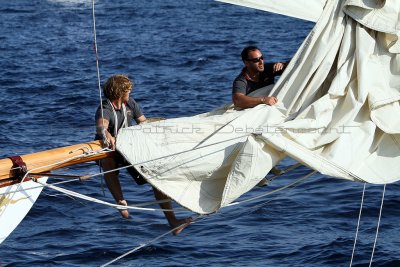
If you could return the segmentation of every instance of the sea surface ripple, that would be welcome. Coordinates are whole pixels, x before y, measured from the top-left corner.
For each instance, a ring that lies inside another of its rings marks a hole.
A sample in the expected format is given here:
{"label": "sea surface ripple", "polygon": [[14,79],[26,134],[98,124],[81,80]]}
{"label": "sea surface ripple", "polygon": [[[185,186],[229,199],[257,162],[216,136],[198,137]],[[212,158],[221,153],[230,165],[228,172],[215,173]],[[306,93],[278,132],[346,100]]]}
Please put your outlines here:
{"label": "sea surface ripple", "polygon": [[[148,245],[117,262],[116,266],[349,266],[356,230],[363,185],[316,174],[298,185],[255,201],[224,209],[215,214],[199,219],[176,238],[170,234],[152,243],[149,242],[169,230],[161,212],[134,211],[131,220],[122,220],[114,209],[65,196],[49,189],[45,189],[31,211],[17,228],[0,247],[0,266],[99,266],[142,244]],[[240,56],[241,49],[250,43],[259,46],[269,61],[289,60],[312,28],[313,23],[209,0],[188,1],[178,0],[128,1],[114,0],[110,1],[96,1],[96,24],[101,82],[111,75],[118,73],[126,74],[135,81],[134,97],[141,105],[146,116],[170,118],[196,115],[230,102],[231,83],[242,67]],[[99,97],[93,36],[92,6],[90,1],[79,0],[3,1],[0,7],[0,83],[1,87],[0,136],[0,157],[24,154],[92,140],[94,131],[94,112],[99,102]],[[387,185],[378,238],[372,266],[400,266],[399,215],[399,183]],[[367,185],[358,241],[352,266],[368,266],[375,237],[383,186]],[[309,168],[300,167],[262,188],[255,188],[238,200],[250,198],[284,186],[309,173]],[[130,203],[140,203],[154,200],[149,186],[137,186],[122,172],[121,179],[125,195]],[[108,201],[113,200],[108,191],[103,189],[100,179],[93,179],[86,182],[65,183],[66,188]],[[98,166],[87,166],[65,170],[70,174],[98,173]],[[285,168],[296,162],[286,158],[279,166]],[[191,215],[184,210],[179,216]]]}

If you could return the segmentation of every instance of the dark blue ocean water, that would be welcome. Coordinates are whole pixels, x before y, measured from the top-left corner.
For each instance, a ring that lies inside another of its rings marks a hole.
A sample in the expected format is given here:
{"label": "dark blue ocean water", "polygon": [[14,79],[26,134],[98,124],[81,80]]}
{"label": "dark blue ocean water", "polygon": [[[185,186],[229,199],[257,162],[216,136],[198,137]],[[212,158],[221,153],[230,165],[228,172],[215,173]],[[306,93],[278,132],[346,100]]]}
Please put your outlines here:
{"label": "dark blue ocean water", "polygon": [[[255,44],[262,48],[268,60],[287,60],[291,58],[314,24],[299,20],[207,0],[191,1],[145,0],[131,1],[96,1],[96,15],[101,81],[112,74],[121,73],[129,75],[135,82],[134,96],[141,105],[147,117],[174,117],[189,116],[208,111],[230,101],[230,84],[241,68],[240,53],[244,45]],[[93,28],[91,2],[80,0],[26,0],[10,1],[2,0],[0,7],[0,157],[23,154],[92,140],[94,131],[94,112],[99,102],[93,41]],[[198,220],[177,237],[168,235],[117,262],[117,266],[348,266],[351,257],[363,185],[327,177],[317,174],[297,186],[246,204],[223,209],[218,213]],[[131,220],[123,220],[114,209],[65,196],[46,188],[27,216],[7,240],[0,245],[0,266],[97,266],[108,262],[124,253],[161,235],[169,229],[161,212],[133,211]],[[400,266],[399,218],[400,186],[396,183],[387,186],[377,244],[372,266]],[[378,217],[383,186],[368,185],[353,266],[369,266]],[[121,177],[125,196],[131,204],[154,200],[149,186],[137,186],[123,173]],[[250,198],[284,186],[307,174],[310,170],[305,167],[300,167],[262,188],[255,188],[240,199]],[[108,201],[113,201],[107,190],[103,193],[100,178],[95,178],[89,181],[68,183],[64,187]],[[73,168],[63,171],[69,174],[85,174],[98,172],[97,166],[89,165],[83,168]],[[279,165],[284,168],[294,163],[291,159],[286,159]],[[178,216],[193,215],[188,212],[179,212]]]}

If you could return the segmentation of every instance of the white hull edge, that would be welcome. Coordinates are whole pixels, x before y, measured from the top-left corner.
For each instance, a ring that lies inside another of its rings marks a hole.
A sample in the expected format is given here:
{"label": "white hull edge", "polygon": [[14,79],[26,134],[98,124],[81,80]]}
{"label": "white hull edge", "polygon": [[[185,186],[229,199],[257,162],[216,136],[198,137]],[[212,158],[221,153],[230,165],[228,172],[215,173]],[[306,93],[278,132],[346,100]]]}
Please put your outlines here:
{"label": "white hull edge", "polygon": [[[0,188],[0,244],[9,236],[24,218],[27,214],[39,196],[43,188],[40,184],[30,180],[25,182],[12,185]],[[39,180],[44,183],[47,181],[48,177],[40,177]]]}

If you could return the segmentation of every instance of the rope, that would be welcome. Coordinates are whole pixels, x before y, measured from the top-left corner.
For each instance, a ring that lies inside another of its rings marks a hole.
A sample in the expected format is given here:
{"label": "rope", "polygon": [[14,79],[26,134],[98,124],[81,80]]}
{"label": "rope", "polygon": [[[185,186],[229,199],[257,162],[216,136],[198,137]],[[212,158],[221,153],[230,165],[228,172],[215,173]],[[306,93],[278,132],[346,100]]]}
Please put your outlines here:
{"label": "rope", "polygon": [[225,207],[237,205],[252,201],[272,194],[283,190],[294,185],[303,181],[315,174],[318,171],[313,171],[308,174],[287,185],[277,189],[260,195],[250,198],[246,199],[242,201],[234,202],[227,205]]}
{"label": "rope", "polygon": [[[71,199],[91,210],[100,214],[108,216],[112,216],[113,215],[109,212],[107,212],[104,210],[99,209],[87,202],[83,200],[77,199],[72,196],[63,194],[63,193],[50,194],[45,192],[41,193],[46,195],[46,196],[58,198],[59,197],[66,197]],[[124,221],[129,222],[133,222],[140,223],[145,226],[146,225],[151,225],[148,220],[143,220],[138,217],[138,216],[135,216],[131,217],[124,219]],[[44,187],[42,186],[41,186],[39,187]]]}
{"label": "rope", "polygon": [[176,208],[175,210],[169,209],[162,209],[146,208],[138,206],[131,206],[133,205],[127,206],[110,203],[93,197],[92,197],[81,194],[67,189],[52,185],[53,184],[44,183],[37,180],[36,182],[40,184],[44,187],[48,187],[54,190],[64,193],[64,194],[78,198],[96,203],[101,204],[119,209],[134,209],[138,210],[155,211],[176,211]]}
{"label": "rope", "polygon": [[[240,214],[242,215],[235,215],[235,214],[231,215],[232,213],[232,212],[227,216],[225,216],[221,213],[220,212],[218,213],[219,215],[224,217],[225,218],[229,218],[241,216],[245,216],[247,214],[251,212],[251,210],[258,208],[262,206],[264,206],[268,204],[274,200],[274,198],[273,198],[266,200],[251,206],[252,207],[248,207],[248,213],[240,212],[236,214]],[[293,189],[297,187],[298,186],[300,182],[299,180],[305,178],[303,177],[301,178],[299,178],[298,183],[293,183],[292,185],[294,186],[290,189]],[[295,166],[296,165],[292,165],[292,167],[287,168],[288,169],[293,169],[293,166]],[[281,196],[283,193],[280,195]]]}
{"label": "rope", "polygon": [[[96,20],[95,13],[95,0],[92,0],[92,13],[93,27],[94,43],[94,47],[96,59],[96,63],[97,79],[99,96],[101,112],[101,118],[104,118],[104,113],[102,103],[101,81],[100,75],[99,62],[99,58],[97,42]],[[103,125],[103,129],[104,127],[104,121],[102,121]]]}
{"label": "rope", "polygon": [[186,227],[190,224],[196,223],[194,222],[199,218],[203,216],[204,215],[199,215],[191,222],[186,223],[178,226],[172,229],[171,229],[164,233],[160,235],[155,238],[150,240],[145,243],[138,246],[129,251],[114,259],[100,266],[103,267],[107,266],[131,254],[145,247],[154,243],[165,236],[182,227]]}
{"label": "rope", "polygon": [[[126,208],[143,210],[160,211],[173,211],[168,209],[159,209],[141,208],[143,207],[163,203],[170,201],[170,199],[148,202],[137,204],[133,206],[126,206],[114,204],[107,202],[94,198],[69,190],[55,186],[57,185],[69,182],[82,181],[79,179],[71,179],[73,180],[64,181],[50,184],[48,183],[43,183],[37,180],[35,181],[40,184],[44,187],[48,187],[52,189],[63,193],[67,195],[72,196],[89,201],[110,206],[117,208],[121,208],[125,209]],[[279,189],[266,193],[260,195],[240,202],[234,202],[226,206],[231,206],[236,205],[254,200],[274,193],[296,184],[306,179],[317,171],[313,171],[313,172],[304,177],[301,178]],[[298,163],[291,166],[284,170],[285,173],[294,169],[302,165]],[[8,194],[18,192],[18,188],[17,190],[6,193]],[[34,187],[27,189],[29,190],[38,188],[40,187]],[[271,178],[274,179],[278,177],[277,175]],[[59,176],[64,177],[64,174]],[[74,175],[70,177],[75,177]]]}
{"label": "rope", "polygon": [[89,175],[83,176],[82,175],[82,179],[88,179],[97,176],[103,175],[108,173],[117,171],[125,169],[132,167],[136,165],[140,165],[170,157],[174,157],[182,154],[194,151],[200,149],[230,141],[237,139],[240,139],[249,135],[247,134],[237,137],[236,137],[226,140],[221,141],[203,146],[189,149],[171,154],[164,156],[147,160],[133,164],[128,165],[117,168],[107,171],[105,171]]}
{"label": "rope", "polygon": [[88,151],[83,154],[71,157],[61,161],[50,164],[43,166],[38,167],[27,171],[22,178],[15,191],[11,192],[5,192],[8,194],[12,194],[11,197],[12,199],[16,193],[21,191],[22,186],[23,182],[27,179],[28,175],[33,172],[47,167],[58,166],[56,165],[62,164],[71,160],[77,159],[80,158],[85,157],[88,155],[92,155],[97,153],[99,152],[92,151]]}
{"label": "rope", "polygon": [[281,174],[278,174],[273,176],[269,178],[267,178],[267,184],[268,184],[274,180],[275,179],[286,173],[291,171],[303,165],[301,163],[297,163],[295,164],[294,164],[290,166],[283,170]]}
{"label": "rope", "polygon": [[[340,171],[345,173],[349,176],[355,181],[363,182],[367,182],[354,173],[350,171],[336,163],[324,157],[317,154],[315,154],[311,152],[312,157],[319,160],[325,164],[330,166],[337,170],[341,170]],[[294,142],[291,142],[290,144],[300,150],[306,153],[310,152],[309,151],[308,149]],[[275,146],[271,141],[271,140],[264,136],[262,136],[263,139],[270,144],[270,145]]]}
{"label": "rope", "polygon": [[[74,179],[76,180],[59,181],[61,182],[52,183],[52,185],[56,185],[61,184],[72,182],[79,181],[79,179]],[[5,193],[0,193],[0,196],[16,193],[21,191],[17,187],[17,190],[4,192]],[[23,191],[26,192],[27,191],[36,189],[44,187],[41,185],[39,186],[32,187],[28,188],[25,188]],[[38,179],[40,179],[39,177]]]}
{"label": "rope", "polygon": [[361,217],[363,207],[364,197],[365,193],[366,183],[364,183],[362,195],[360,208],[359,213],[358,221],[357,226],[355,238],[353,246],[353,249],[351,258],[350,267],[352,266],[352,264],[355,252],[356,245],[359,229]]}
{"label": "rope", "polygon": [[39,176],[53,177],[51,178],[55,179],[78,179],[82,176],[77,175],[61,174],[57,174],[44,172],[42,173],[29,173],[34,176],[40,175]]}
{"label": "rope", "polygon": [[[148,241],[144,244],[142,244],[129,251],[118,257],[100,266],[107,266],[129,255],[130,254],[135,252],[155,242],[168,234],[172,233],[172,232],[181,227],[183,226],[181,225],[177,227],[168,231],[167,232],[160,235],[155,238]],[[234,203],[230,203],[236,205],[241,204],[245,202],[251,201],[258,198],[278,192],[287,188],[308,178],[315,173],[316,173],[316,171],[312,171],[312,172],[300,178],[294,182],[282,187],[278,189],[267,193],[268,194],[263,194],[257,197],[251,198],[244,201]],[[193,221],[189,223],[183,224],[185,226],[195,223],[199,218],[208,217],[219,214],[220,213],[212,213],[214,214],[206,215],[198,215]],[[296,164],[288,168],[291,168],[298,164]],[[231,206],[229,205],[228,205],[224,207]]]}
{"label": "rope", "polygon": [[29,175],[34,172],[44,168],[53,167],[73,160],[83,158],[88,156],[102,153],[102,152],[106,150],[102,149],[104,150],[97,151],[93,151],[85,152],[84,154],[78,155],[56,162],[50,164],[37,167],[27,171],[21,181],[24,181],[28,176]]}
{"label": "rope", "polygon": [[[381,218],[383,207],[385,192],[386,188],[386,184],[384,184],[381,203],[380,208],[379,216],[377,226],[374,242],[370,260],[369,267],[373,266],[372,265],[374,253],[376,246],[379,230]],[[357,226],[355,239],[354,241],[353,250],[351,258],[350,267],[352,266],[352,264],[355,252],[356,243],[359,230],[360,221],[361,217],[364,199],[366,184],[364,183],[363,191],[362,196],[359,214]]]}
{"label": "rope", "polygon": [[380,209],[378,222],[376,232],[373,248],[370,261],[369,267],[371,267],[373,259],[375,249],[378,236],[379,229],[381,218],[383,206],[384,199],[385,193],[386,185],[385,183],[383,190],[381,204]]}

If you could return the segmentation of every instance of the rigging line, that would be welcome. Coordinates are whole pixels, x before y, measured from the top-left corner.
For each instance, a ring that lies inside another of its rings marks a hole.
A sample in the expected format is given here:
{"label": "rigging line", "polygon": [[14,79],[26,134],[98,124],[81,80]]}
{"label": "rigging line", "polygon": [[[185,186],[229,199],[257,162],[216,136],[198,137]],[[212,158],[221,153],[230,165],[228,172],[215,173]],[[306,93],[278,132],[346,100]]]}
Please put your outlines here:
{"label": "rigging line", "polygon": [[[96,166],[99,165],[94,162],[85,162],[83,163],[78,163],[80,164],[65,167],[64,169],[74,169],[72,170],[80,169],[84,169],[92,166]],[[101,151],[105,151],[107,150],[103,150]],[[109,152],[108,149],[107,151]]]}
{"label": "rigging line", "polygon": [[[107,266],[129,255],[130,254],[135,252],[142,248],[147,246],[162,238],[163,237],[177,229],[182,226],[179,226],[175,228],[170,230],[163,234],[131,250],[122,255],[107,263],[100,266]],[[309,177],[313,174],[317,172],[315,170],[307,175],[286,186],[268,193],[269,194],[275,193],[287,188]],[[199,215],[190,223],[186,223],[186,225],[192,224],[200,218],[201,219],[215,215],[220,214],[216,212],[215,213],[206,215]],[[247,200],[248,201],[253,200],[257,198],[259,197],[257,197]],[[244,201],[236,203],[239,204],[243,203],[246,201]],[[299,164],[296,164],[291,167],[297,165]]]}
{"label": "rigging line", "polygon": [[[133,249],[120,256],[109,262],[100,266],[107,266],[129,255],[130,254],[135,252],[142,248],[147,246],[162,238],[163,237],[177,229],[182,226],[179,226],[175,228],[170,230],[163,234]],[[205,215],[199,215],[190,223],[186,223],[186,225],[192,224],[199,219],[203,219],[210,216],[220,214],[215,212],[216,213]],[[302,179],[308,178],[312,174],[316,172],[317,171],[315,171],[311,173],[302,178],[298,179],[299,182]],[[288,187],[288,186],[284,186],[286,187],[283,187],[279,190],[275,190],[274,192],[277,192],[284,189]],[[297,164],[292,165],[294,166],[288,167],[293,169],[299,165]],[[295,181],[295,183],[291,183],[289,186],[290,186],[296,183]]]}
{"label": "rigging line", "polygon": [[70,180],[66,180],[52,183],[52,185],[66,184],[64,183],[66,183],[79,181],[80,183],[80,179],[74,179]]}
{"label": "rigging line", "polygon": [[43,166],[38,167],[27,171],[22,178],[20,183],[18,185],[16,189],[11,197],[12,199],[16,193],[21,191],[21,188],[23,183],[31,172],[39,169],[46,168],[44,167],[56,166],[59,164],[61,164],[69,161],[72,160],[76,159],[83,156],[86,156],[86,154],[82,154],[82,155],[75,156],[70,158],[68,158],[59,162],[58,162],[51,164]]}
{"label": "rigging line", "polygon": [[[133,205],[135,206],[133,207],[142,207],[147,206],[164,203],[172,200],[170,199],[166,200],[159,200],[150,202],[146,202]],[[298,164],[294,164],[285,169],[284,172],[286,173],[302,165],[300,164],[302,163],[296,163]],[[71,181],[79,181],[79,179],[74,179],[76,180],[71,180],[65,181],[49,184],[50,185],[54,185],[64,183]],[[276,178],[280,176],[278,175],[273,176],[275,177],[270,177],[272,178]],[[293,185],[297,183],[297,182],[290,184]],[[177,210],[175,209],[174,209],[175,211]]]}
{"label": "rigging line", "polygon": [[373,248],[369,265],[369,267],[371,267],[373,259],[375,249],[378,236],[379,229],[381,218],[383,206],[384,199],[386,187],[386,184],[384,184],[384,186],[382,196],[381,204],[380,209],[378,222],[376,232]]}
{"label": "rigging line", "polygon": [[155,211],[176,211],[177,209],[171,210],[173,209],[163,209],[147,208],[129,205],[129,206],[120,205],[111,203],[92,197],[88,196],[63,188],[49,184],[38,181],[36,182],[46,187],[48,187],[52,189],[74,197],[93,202],[98,204],[102,204],[107,206],[112,207],[119,209],[134,209],[138,210]]}
{"label": "rigging line", "polygon": [[63,160],[46,165],[41,166],[28,170],[23,177],[21,181],[24,181],[28,175],[30,175],[32,172],[37,171],[44,168],[56,166],[76,159],[85,158],[85,157],[93,155],[103,153],[101,152],[105,150],[102,150],[98,151],[90,151],[90,153],[87,152],[83,154],[74,156]]}
{"label": "rigging line", "polygon": [[[45,195],[56,198],[61,196],[70,198],[71,199],[75,201],[76,201],[83,206],[87,207],[96,212],[100,213],[104,215],[110,215],[110,213],[93,207],[86,204],[85,203],[84,201],[81,201],[73,196],[64,194],[65,193],[57,194],[49,194],[44,192]],[[131,216],[130,218],[126,219],[124,219],[125,221],[138,222],[145,224],[146,222],[149,226],[151,224],[146,220],[140,220],[136,217],[135,216],[133,220]],[[142,204],[150,205],[156,203],[162,203],[162,200],[158,201],[156,201],[152,203],[150,202],[137,205],[137,206],[144,205]],[[53,183],[53,185],[56,184],[58,184],[70,182],[71,181],[63,181],[61,182]],[[43,187],[41,184],[40,187]],[[80,181],[78,180],[77,180],[75,181]],[[37,187],[35,188],[40,188],[38,187]]]}
{"label": "rigging line", "polygon": [[73,156],[57,162],[53,162],[51,160],[49,160],[38,162],[37,162],[29,167],[33,167],[36,166],[40,164],[44,164],[50,162],[52,163],[45,165],[41,165],[38,167],[33,168],[27,171],[23,177],[21,181],[25,180],[27,176],[33,174],[35,170],[36,171],[45,168],[56,166],[73,160],[101,154],[106,153],[111,151],[107,148],[103,148],[103,149],[95,151],[91,150],[79,155]]}
{"label": "rigging line", "polygon": [[[101,114],[101,118],[104,118],[104,113],[102,103],[101,83],[100,73],[99,64],[99,58],[97,42],[96,20],[95,11],[95,0],[92,0],[92,11],[93,29],[94,47],[96,59],[97,82],[98,86],[99,98],[100,102]],[[104,120],[102,120],[103,128],[104,130]]]}
{"label": "rigging line", "polygon": [[43,172],[45,173],[30,173],[30,174],[35,176],[39,175],[41,176],[52,177],[54,179],[78,179],[82,176],[77,175],[61,174],[49,173]]}
{"label": "rigging line", "polygon": [[194,218],[192,222],[185,223],[174,228],[148,241],[144,244],[142,244],[129,251],[118,257],[100,266],[103,267],[107,266],[131,254],[149,245],[153,244],[153,243],[167,235],[180,228],[183,226],[185,227],[191,224],[194,224],[196,220],[203,216],[204,215],[200,215],[195,218]]}
{"label": "rigging line", "polygon": [[261,198],[265,196],[270,195],[277,192],[281,191],[285,189],[303,181],[315,174],[318,171],[313,171],[308,174],[287,185],[269,192],[263,194],[250,198],[246,199],[242,201],[234,202],[227,205],[225,207],[232,206],[248,202]]}
{"label": "rigging line", "polygon": [[22,169],[22,168],[18,166],[19,167],[16,167],[10,168],[10,171]]}
{"label": "rigging line", "polygon": [[[193,148],[195,148],[200,146],[208,140],[217,134],[229,124],[240,117],[240,116],[244,115],[243,114],[230,120],[224,124],[218,129],[202,140]],[[250,136],[252,134],[250,133],[246,135]]]}
{"label": "rigging line", "polygon": [[[10,193],[14,194],[21,191],[22,184],[31,173],[38,170],[49,167],[60,165],[62,164],[70,161],[88,156],[99,154],[109,151],[108,149],[101,149],[103,150],[95,151],[90,151],[86,152],[83,154],[74,156],[61,161],[52,163],[47,165],[40,166],[29,170],[25,173],[17,187],[15,191],[11,192],[7,192],[7,194],[11,194]],[[24,189],[24,191],[27,190],[34,189],[32,188],[28,189]],[[5,192],[3,195],[6,194]]]}
{"label": "rigging line", "polygon": [[[249,208],[257,208],[261,206],[263,206],[267,204],[268,204],[268,203],[273,201],[273,199],[269,199],[269,200],[259,203]],[[291,189],[293,189],[297,188],[298,185],[296,184],[295,183]],[[276,176],[275,178],[277,178]]]}
{"label": "rigging line", "polygon": [[[72,182],[79,181],[79,179],[74,179],[76,180],[69,180],[63,181],[52,183],[52,185],[57,185]],[[21,192],[22,190],[20,190],[16,189],[18,190],[3,192],[5,193],[0,193],[0,196],[6,195],[14,193]],[[36,186],[28,188],[24,188],[23,191],[26,192],[27,191],[36,189],[44,187],[41,185],[38,186]],[[39,179],[41,178],[37,178],[35,179]]]}
{"label": "rigging line", "polygon": [[[285,174],[286,173],[288,173],[293,170],[303,165],[301,163],[297,163],[290,166],[285,169],[284,169],[282,174],[275,175],[269,178],[267,178],[268,182],[268,184],[277,178]],[[272,199],[268,200],[268,201],[257,204],[250,208],[256,208],[260,206],[267,204],[272,201]],[[293,186],[295,185],[297,184],[293,184]]]}
{"label": "rigging line", "polygon": [[237,137],[236,137],[226,140],[221,141],[203,146],[189,149],[171,154],[151,159],[121,167],[117,168],[107,171],[100,172],[95,174],[84,176],[82,176],[82,179],[88,179],[96,176],[103,175],[108,173],[125,169],[138,165],[145,164],[150,162],[159,160],[164,159],[169,157],[173,157],[179,155],[197,150],[215,145],[222,144],[222,143],[231,141],[235,139],[240,139],[249,135],[246,135],[248,134]]}
{"label": "rigging line", "polygon": [[[15,191],[11,192],[14,193],[14,194],[21,191],[22,184],[31,173],[38,170],[49,167],[57,166],[70,161],[92,155],[100,154],[104,152],[107,152],[107,149],[101,149],[103,150],[95,151],[90,151],[83,153],[85,154],[78,155],[56,162],[50,164],[37,167],[29,170],[25,173],[17,187]],[[10,192],[9,192],[6,194],[10,194]]]}
{"label": "rigging line", "polygon": [[[323,163],[328,165],[343,172],[352,178],[356,181],[361,182],[368,182],[363,179],[354,173],[348,170],[336,163],[322,156],[315,154],[311,151],[311,156],[323,162]],[[291,142],[291,145],[295,146],[298,149],[306,153],[310,152],[305,148],[298,144],[294,142]],[[265,141],[274,147],[276,147],[267,137],[263,136],[262,136]],[[290,156],[292,155],[287,153],[285,153]]]}
{"label": "rigging line", "polygon": [[276,174],[273,176],[269,178],[267,178],[268,182],[269,183],[276,179],[277,178],[301,166],[303,165],[301,163],[297,163],[292,165],[291,165],[285,169],[283,170],[281,174]]}
{"label": "rigging line", "polygon": [[[139,207],[149,206],[159,204],[166,203],[172,201],[172,199],[162,199],[164,200],[159,200],[146,202],[140,203],[135,204],[134,206]],[[67,180],[69,181],[65,181],[54,183],[48,184],[51,185],[61,184],[64,183],[71,182],[71,180]],[[69,197],[75,200],[76,199],[72,196],[70,195],[66,195]],[[75,179],[74,181],[80,181],[79,179]],[[35,188],[44,187],[42,186],[37,186],[39,187],[35,187]],[[63,194],[61,195],[65,195],[67,194]],[[29,188],[32,189],[34,188]],[[49,193],[48,195],[50,195]]]}
{"label": "rigging line", "polygon": [[[273,199],[269,199],[269,200],[259,203],[253,206],[249,207],[249,209],[255,209],[259,207],[263,206],[273,201]],[[297,185],[296,184],[292,185],[294,186],[292,189],[296,188]],[[243,212],[242,215],[244,214]],[[226,215],[225,218],[227,217]],[[219,214],[221,214],[220,212]]]}
{"label": "rigging line", "polygon": [[[63,194],[51,194],[43,193],[48,196],[57,198],[61,196],[70,198],[71,199],[75,201],[81,205],[92,210],[93,211],[103,215],[111,216],[111,213],[100,209],[95,208],[91,205],[90,204],[86,204],[86,202],[82,201],[79,200],[72,196]],[[140,223],[144,225],[150,225],[150,223],[146,220],[141,220],[136,216],[134,216],[133,219],[130,217],[123,220],[126,221]]]}
{"label": "rigging line", "polygon": [[[164,203],[171,201],[171,199],[167,199],[163,200],[160,200],[149,202],[140,203],[133,206],[140,207],[148,206]],[[49,185],[57,185],[64,184],[70,182],[82,182],[80,179],[76,178],[75,179],[71,179],[58,182],[50,183],[52,184],[46,183]],[[0,193],[0,196],[6,195],[19,192],[21,191],[18,186],[17,190]],[[45,186],[41,185],[39,186],[37,186],[24,189],[23,191],[27,191],[37,189]],[[50,176],[47,174],[43,174],[43,177],[48,176]],[[174,211],[180,210],[178,209],[174,209]],[[57,176],[59,175],[55,174],[53,175]],[[72,176],[70,177],[74,177],[76,176]],[[162,209],[158,209],[156,210],[160,210]]]}
{"label": "rigging line", "polygon": [[366,183],[364,183],[362,195],[360,207],[358,221],[357,225],[355,238],[354,240],[353,249],[351,257],[350,267],[352,266],[352,264],[355,252],[356,245],[359,229],[360,223],[362,212],[364,200],[365,191],[366,187]]}

